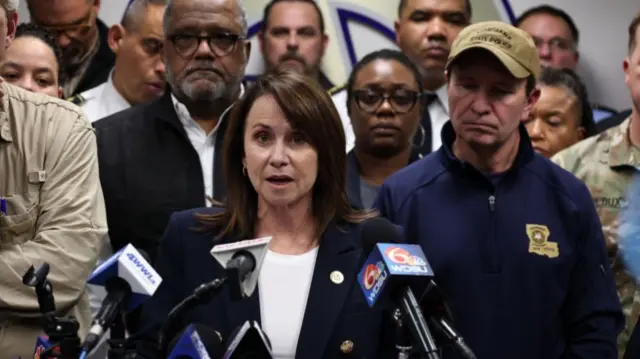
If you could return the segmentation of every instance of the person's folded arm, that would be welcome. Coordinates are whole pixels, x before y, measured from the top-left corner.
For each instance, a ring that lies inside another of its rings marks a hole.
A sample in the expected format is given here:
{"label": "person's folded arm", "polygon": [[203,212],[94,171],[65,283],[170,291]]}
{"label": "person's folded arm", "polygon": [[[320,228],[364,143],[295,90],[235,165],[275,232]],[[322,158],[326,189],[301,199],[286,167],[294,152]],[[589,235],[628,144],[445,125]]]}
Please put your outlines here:
{"label": "person's folded arm", "polygon": [[[97,258],[107,231],[103,196],[100,184],[95,134],[83,116],[71,111],[62,111],[62,115],[51,121],[73,121],[67,138],[53,138],[62,142],[62,149],[51,156],[49,152],[45,154],[46,179],[41,188],[33,238],[21,244],[3,248],[0,253],[0,309],[10,309],[11,313],[26,316],[37,315],[39,308],[34,288],[22,284],[22,278],[31,265],[37,266],[45,262],[50,265],[49,280],[52,284],[57,311],[63,312],[72,308],[84,293],[88,276],[95,267]],[[59,128],[53,128],[48,131],[59,131]],[[70,119],[66,116],[77,116]]]}

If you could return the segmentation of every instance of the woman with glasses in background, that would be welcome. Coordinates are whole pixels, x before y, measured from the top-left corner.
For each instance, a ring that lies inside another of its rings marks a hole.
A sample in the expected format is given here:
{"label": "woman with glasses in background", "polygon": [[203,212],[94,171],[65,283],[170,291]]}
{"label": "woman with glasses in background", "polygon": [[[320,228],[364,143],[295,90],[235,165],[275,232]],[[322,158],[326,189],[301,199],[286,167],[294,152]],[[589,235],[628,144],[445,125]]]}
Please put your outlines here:
{"label": "woman with glasses in background", "polygon": [[419,129],[424,137],[424,130],[420,125],[420,120],[425,107],[421,77],[418,69],[408,57],[399,51],[386,49],[370,53],[355,65],[347,83],[347,108],[355,136],[355,147],[348,155],[348,190],[349,202],[353,207],[362,209],[371,208],[378,193],[379,188],[387,177],[422,157],[413,144],[414,135]]}

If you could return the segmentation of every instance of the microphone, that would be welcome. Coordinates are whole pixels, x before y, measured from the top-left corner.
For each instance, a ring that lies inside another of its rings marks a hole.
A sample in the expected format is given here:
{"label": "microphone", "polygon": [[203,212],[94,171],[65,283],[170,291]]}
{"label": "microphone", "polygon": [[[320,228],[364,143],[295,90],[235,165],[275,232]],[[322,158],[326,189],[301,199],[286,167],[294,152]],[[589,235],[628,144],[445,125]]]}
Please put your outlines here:
{"label": "microphone", "polygon": [[410,333],[407,327],[406,323],[403,322],[402,317],[402,313],[398,307],[394,311],[392,316],[393,320],[396,325],[396,348],[399,352],[398,359],[409,359],[411,354],[412,346],[410,338]]}
{"label": "microphone", "polygon": [[222,359],[243,359],[247,358],[258,359],[272,359],[271,345],[266,335],[255,321],[246,321],[241,327],[236,329],[235,334],[231,336],[231,340],[228,345],[227,350]]}
{"label": "microphone", "polygon": [[142,251],[138,251],[133,245],[128,244],[95,269],[88,280],[88,284],[104,286],[107,292],[107,296],[103,301],[82,346],[84,352],[89,353],[98,343],[100,339],[122,311],[130,312],[155,293],[163,280],[147,261],[148,256]]}
{"label": "microphone", "polygon": [[224,244],[217,245],[212,248],[211,254],[225,270],[227,283],[230,287],[230,293],[232,298],[237,300],[250,297],[253,293],[256,287],[260,270],[268,248],[268,244],[273,237],[265,237]]}
{"label": "microphone", "polygon": [[41,358],[42,353],[46,351],[47,349],[51,348],[53,344],[49,341],[48,336],[44,335],[40,335],[42,336],[38,336],[34,350],[34,354],[33,359],[37,359]]}
{"label": "microphone", "polygon": [[358,280],[366,300],[370,307],[380,306],[387,307],[395,302],[399,306],[403,316],[403,323],[406,323],[418,345],[419,349],[430,359],[438,359],[439,355],[435,342],[420,308],[419,304],[412,290],[410,285],[418,285],[433,277],[433,273],[420,246],[418,245],[401,244],[400,235],[392,223],[381,217],[377,217],[362,223],[363,250],[371,251],[362,269],[358,274]]}
{"label": "microphone", "polygon": [[158,346],[162,354],[166,353],[166,340],[174,329],[178,317],[195,306],[207,303],[221,290],[223,284],[230,282],[230,293],[233,299],[240,299],[248,297],[253,293],[257,284],[258,275],[267,250],[267,246],[272,237],[266,237],[219,245],[214,246],[211,251],[212,256],[225,270],[225,277],[215,279],[196,288],[194,292],[171,309],[160,331],[158,339]]}
{"label": "microphone", "polygon": [[475,355],[458,332],[454,328],[452,324],[453,318],[450,308],[448,307],[444,292],[432,279],[426,289],[420,302],[422,308],[429,318],[431,324],[449,340],[453,343],[454,348],[464,357],[468,359],[476,359]]}
{"label": "microphone", "polygon": [[177,336],[173,339],[169,345],[172,349],[167,359],[220,359],[224,353],[224,349],[221,337],[219,333],[209,327],[199,324],[190,324]]}

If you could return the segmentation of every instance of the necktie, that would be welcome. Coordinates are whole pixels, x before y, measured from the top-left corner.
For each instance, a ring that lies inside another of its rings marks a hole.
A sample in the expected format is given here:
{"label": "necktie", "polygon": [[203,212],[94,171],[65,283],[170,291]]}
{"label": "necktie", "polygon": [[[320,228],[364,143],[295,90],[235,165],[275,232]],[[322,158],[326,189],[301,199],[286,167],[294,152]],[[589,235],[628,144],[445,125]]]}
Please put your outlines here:
{"label": "necktie", "polygon": [[426,92],[422,95],[424,96],[425,106],[422,117],[420,121],[420,126],[417,131],[414,137],[413,142],[414,146],[420,154],[424,155],[429,154],[432,150],[432,129],[431,120],[429,112],[429,106],[437,99],[437,95],[434,93],[429,93]]}

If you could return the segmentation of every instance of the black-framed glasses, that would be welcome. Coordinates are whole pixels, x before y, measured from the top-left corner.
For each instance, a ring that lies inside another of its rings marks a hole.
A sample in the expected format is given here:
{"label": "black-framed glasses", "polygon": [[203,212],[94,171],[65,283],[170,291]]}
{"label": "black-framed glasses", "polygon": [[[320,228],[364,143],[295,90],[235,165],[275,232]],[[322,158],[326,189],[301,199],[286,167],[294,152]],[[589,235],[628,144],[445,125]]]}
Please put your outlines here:
{"label": "black-framed glasses", "polygon": [[202,41],[206,41],[209,47],[217,57],[224,57],[233,51],[238,41],[245,38],[236,34],[225,32],[221,32],[206,36],[202,36],[187,34],[176,34],[169,37],[169,39],[178,55],[184,58],[189,58],[196,52]]}
{"label": "black-framed glasses", "polygon": [[380,91],[376,91],[372,89],[360,89],[353,91],[353,94],[355,101],[358,107],[365,112],[373,114],[380,108],[385,100],[387,101],[396,113],[401,114],[411,111],[421,96],[421,92],[405,89],[398,89],[390,93]]}
{"label": "black-framed glasses", "polygon": [[51,26],[53,25],[38,24],[43,28],[50,32],[56,38],[63,34],[67,37],[71,39],[80,39],[86,36],[90,31],[93,26],[95,26],[95,16],[96,14],[91,7],[88,12],[81,18],[68,25],[59,25]]}

